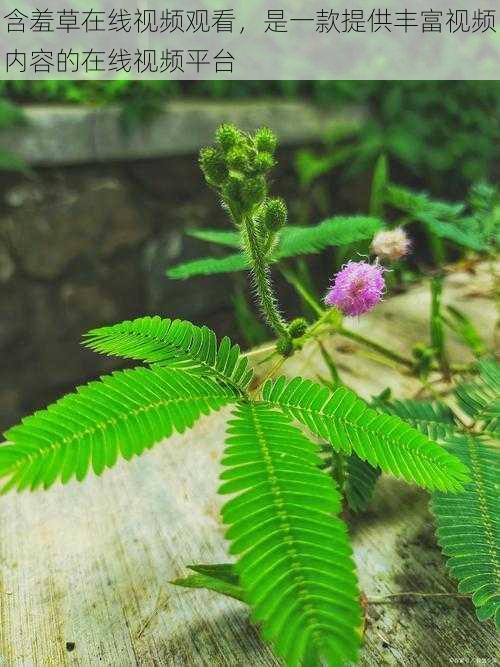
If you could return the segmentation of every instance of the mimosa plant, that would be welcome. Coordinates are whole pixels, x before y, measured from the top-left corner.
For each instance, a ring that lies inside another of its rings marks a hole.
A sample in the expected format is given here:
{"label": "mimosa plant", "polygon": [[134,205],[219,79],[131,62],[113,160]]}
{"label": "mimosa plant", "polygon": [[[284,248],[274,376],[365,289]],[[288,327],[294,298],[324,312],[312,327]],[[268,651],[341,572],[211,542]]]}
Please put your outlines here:
{"label": "mimosa plant", "polygon": [[[202,149],[200,162],[207,181],[217,193],[233,225],[232,231],[201,231],[198,236],[240,249],[222,260],[201,259],[170,271],[177,277],[223,270],[250,270],[262,315],[277,337],[271,354],[278,360],[264,381],[256,377],[245,354],[225,336],[219,343],[213,331],[186,321],[146,317],[90,331],[84,343],[95,351],[142,362],[140,367],[115,372],[80,388],[6,432],[6,441],[0,448],[0,475],[5,481],[2,491],[48,488],[58,481],[83,480],[91,470],[99,476],[122,457],[128,460],[177,432],[184,433],[201,416],[231,404],[219,493],[232,496],[223,507],[222,518],[234,563],[192,566],[198,574],[177,584],[206,586],[246,601],[252,610],[252,618],[288,665],[340,664],[355,660],[360,644],[361,611],[360,598],[347,528],[339,517],[343,494],[354,509],[364,508],[381,471],[428,489],[432,493],[441,543],[462,590],[473,593],[480,619],[498,614],[498,541],[493,530],[496,504],[492,461],[496,453],[487,442],[497,432],[500,373],[493,361],[482,361],[472,383],[462,385],[457,394],[472,423],[463,428],[446,404],[407,401],[366,403],[340,382],[321,385],[306,378],[277,376],[283,360],[327,330],[349,335],[342,316],[362,314],[379,303],[384,289],[384,259],[397,254],[398,238],[383,236],[372,240],[380,258],[373,262],[351,262],[336,276],[314,323],[300,318],[288,322],[279,309],[270,276],[270,266],[281,259],[373,237],[384,228],[377,217],[335,217],[313,227],[288,227],[285,201],[268,195],[268,175],[275,163],[276,137],[265,127],[252,136],[226,124],[218,130],[215,147]],[[418,360],[400,359],[395,352],[381,350],[418,373]],[[399,232],[399,250],[407,252],[407,238]]]}

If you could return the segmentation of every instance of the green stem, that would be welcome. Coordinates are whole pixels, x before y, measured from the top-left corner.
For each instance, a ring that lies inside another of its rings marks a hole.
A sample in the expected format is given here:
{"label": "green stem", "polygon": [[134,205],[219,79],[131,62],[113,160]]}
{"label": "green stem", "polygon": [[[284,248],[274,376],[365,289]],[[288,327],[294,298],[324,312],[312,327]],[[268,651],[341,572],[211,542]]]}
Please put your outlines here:
{"label": "green stem", "polygon": [[265,319],[270,326],[280,338],[288,337],[288,333],[286,323],[280,314],[276,305],[276,301],[269,273],[269,269],[258,238],[253,220],[248,216],[244,216],[243,220],[244,228],[243,240],[245,248],[251,261],[256,287],[262,309]]}
{"label": "green stem", "polygon": [[292,285],[297,292],[316,314],[320,316],[324,315],[324,310],[312,294],[307,289],[295,272],[289,268],[283,265],[279,267],[281,273],[290,285]]}
{"label": "green stem", "polygon": [[414,365],[412,360],[403,357],[382,345],[362,336],[361,334],[346,329],[342,326],[340,326],[336,333],[355,341],[367,347],[408,368],[413,369]]}
{"label": "green stem", "polygon": [[446,252],[444,243],[442,238],[438,237],[430,228],[426,227],[426,231],[430,249],[434,261],[436,265],[440,268],[444,266],[446,262]]}

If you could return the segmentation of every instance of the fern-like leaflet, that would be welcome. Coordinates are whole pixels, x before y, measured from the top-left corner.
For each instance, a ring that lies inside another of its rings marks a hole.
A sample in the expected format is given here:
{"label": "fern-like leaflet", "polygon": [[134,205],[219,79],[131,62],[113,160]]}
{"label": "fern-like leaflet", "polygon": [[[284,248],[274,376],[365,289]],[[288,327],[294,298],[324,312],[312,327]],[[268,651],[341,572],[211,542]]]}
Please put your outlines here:
{"label": "fern-like leaflet", "polygon": [[500,629],[500,495],[499,490],[500,450],[477,437],[457,434],[448,439],[447,444],[449,451],[459,458],[471,470],[471,482],[466,484],[463,492],[452,497],[437,492],[433,495],[432,507],[437,519],[437,537],[444,554],[448,557],[447,565],[451,573],[459,580],[458,592],[471,593],[479,620],[494,618],[498,632]]}
{"label": "fern-like leaflet", "polygon": [[450,240],[462,246],[479,252],[487,250],[488,246],[486,240],[482,238],[481,227],[477,218],[464,215],[464,204],[451,204],[430,199],[426,194],[413,192],[408,189],[392,184],[387,186],[385,193],[385,200],[387,204],[407,214],[413,219],[422,223],[436,236]]}
{"label": "fern-like leaflet", "polygon": [[282,377],[275,382],[269,381],[263,387],[263,401],[270,405],[278,407],[291,417],[301,422],[319,437],[328,440],[334,449],[349,454],[353,453],[373,466],[378,466],[384,471],[432,490],[459,491],[467,478],[467,468],[442,448],[397,417],[381,414],[369,407],[350,390],[344,387],[339,387],[333,391],[308,380],[297,377],[289,381]]}
{"label": "fern-like leaflet", "polygon": [[[377,218],[361,216],[337,217],[328,219],[314,226],[295,226],[285,227],[281,232],[278,244],[268,259],[271,264],[284,259],[300,255],[316,253],[328,247],[346,245],[358,241],[369,239],[382,227],[382,223]],[[193,260],[171,268],[167,272],[168,277],[176,279],[184,279],[196,276],[247,270],[250,266],[248,259],[244,254],[239,253],[220,258],[205,258]],[[189,234],[200,239],[239,249],[241,242],[237,233],[231,232],[219,232],[215,230],[192,230]]]}
{"label": "fern-like leaflet", "polygon": [[223,494],[239,494],[225,505],[222,511],[224,522],[230,526],[226,536],[231,542],[231,552],[240,556],[235,568],[244,592],[244,598],[252,607],[254,620],[263,625],[263,636],[273,642],[277,653],[285,658],[287,665],[318,664],[322,657],[332,665],[355,659],[360,639],[356,630],[361,621],[357,585],[346,528],[335,516],[340,510],[340,497],[328,476],[319,470],[320,460],[316,447],[279,412],[259,403],[239,405],[229,426],[223,463],[226,467],[221,477],[224,482],[219,492]]}
{"label": "fern-like leaflet", "polygon": [[397,400],[389,402],[375,399],[374,404],[379,410],[398,417],[420,431],[429,438],[433,440],[441,441],[446,437],[454,433],[457,427],[454,414],[450,408],[445,404],[437,401],[419,400],[411,400]]}
{"label": "fern-like leaflet", "polygon": [[481,425],[482,431],[486,431],[493,437],[500,438],[500,365],[492,359],[486,358],[476,363],[479,373],[477,377],[458,386],[456,393],[460,408],[475,422]]}
{"label": "fern-like leaflet", "polygon": [[76,393],[67,395],[46,409],[24,419],[21,424],[8,430],[5,435],[7,443],[0,445],[0,477],[10,477],[2,492],[14,487],[20,490],[42,486],[48,489],[59,477],[64,484],[72,479],[83,480],[91,467],[97,475],[116,464],[119,454],[128,460],[176,431],[182,433],[193,425],[200,416],[234,401],[240,394],[229,385],[225,386],[209,377],[197,377],[177,369],[156,367],[119,371],[77,389]]}
{"label": "fern-like leaflet", "polygon": [[432,509],[436,517],[438,541],[444,554],[448,557],[447,565],[452,575],[458,579],[460,592],[471,594],[478,618],[482,620],[493,618],[500,631],[500,536],[499,532],[500,500],[498,473],[500,466],[500,451],[497,445],[487,441],[499,436],[495,430],[500,416],[494,406],[499,394],[499,366],[493,360],[485,359],[478,363],[480,375],[471,382],[464,383],[455,389],[460,407],[486,428],[476,433],[464,430],[446,404],[407,400],[390,403],[380,403],[380,408],[403,418],[425,434],[432,433],[443,442],[444,447],[468,467],[471,478],[464,486],[463,492],[450,496],[437,491],[432,495]]}
{"label": "fern-like leaflet", "polygon": [[373,466],[359,458],[356,454],[351,454],[347,460],[345,474],[345,478],[343,490],[349,506],[353,511],[358,512],[366,509],[373,495],[376,483],[381,473],[380,468]]}
{"label": "fern-like leaflet", "polygon": [[132,321],[125,321],[116,325],[92,330],[85,335],[85,345],[97,352],[180,369],[198,375],[210,375],[242,391],[248,386],[254,373],[249,369],[247,359],[241,356],[239,346],[231,344],[230,338],[224,337],[218,346],[215,333],[206,326],[198,327],[187,321],[164,319],[157,316],[140,318]]}

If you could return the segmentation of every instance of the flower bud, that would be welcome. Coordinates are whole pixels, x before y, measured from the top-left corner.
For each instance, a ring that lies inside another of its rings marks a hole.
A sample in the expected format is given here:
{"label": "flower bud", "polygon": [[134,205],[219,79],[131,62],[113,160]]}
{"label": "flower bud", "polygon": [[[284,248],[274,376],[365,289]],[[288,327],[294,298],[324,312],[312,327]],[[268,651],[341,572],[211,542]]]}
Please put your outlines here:
{"label": "flower bud", "polygon": [[260,152],[255,158],[252,163],[252,166],[255,172],[263,174],[271,170],[275,165],[275,161],[273,157],[270,153],[264,152]]}
{"label": "flower bud", "polygon": [[243,197],[242,193],[243,187],[243,178],[239,175],[235,174],[231,174],[226,181],[222,190],[223,199],[234,206],[241,207]]}
{"label": "flower bud", "polygon": [[396,261],[400,259],[408,253],[411,246],[411,242],[403,228],[400,227],[395,229],[378,232],[373,239],[370,250],[382,260]]}
{"label": "flower bud", "polygon": [[264,206],[263,215],[263,221],[266,228],[271,232],[276,232],[286,224],[288,212],[287,211],[287,207],[283,199],[279,198],[275,198],[267,201]]}
{"label": "flower bud", "polygon": [[289,335],[294,339],[299,338],[304,335],[307,329],[307,321],[303,318],[295,318],[290,324],[288,330]]}
{"label": "flower bud", "polygon": [[383,276],[384,268],[377,264],[372,265],[366,262],[356,262],[350,261],[336,275],[333,283],[325,298],[325,305],[337,307],[346,316],[356,316],[367,312],[380,302],[385,288],[385,282]]}
{"label": "flower bud", "polygon": [[247,155],[243,147],[238,146],[233,148],[228,152],[227,157],[227,162],[230,168],[237,171],[244,172],[248,169],[248,160]]}
{"label": "flower bud", "polygon": [[260,204],[265,198],[267,191],[267,185],[265,179],[261,176],[254,177],[247,177],[244,181],[242,187],[242,192],[241,192],[244,205],[250,207]]}
{"label": "flower bud", "polygon": [[273,154],[276,149],[277,145],[277,139],[274,133],[267,127],[263,127],[258,130],[255,135],[254,140],[255,145],[258,151]]}
{"label": "flower bud", "polygon": [[284,357],[290,357],[293,352],[293,344],[291,338],[285,337],[286,338],[281,338],[277,341],[276,348],[277,352]]}
{"label": "flower bud", "polygon": [[233,148],[240,142],[241,138],[241,134],[239,130],[234,125],[230,124],[222,124],[217,130],[216,135],[216,139],[218,143],[224,152],[228,152]]}
{"label": "flower bud", "polygon": [[199,159],[201,168],[208,182],[214,185],[221,186],[228,176],[228,170],[223,156],[220,151],[210,147],[201,149]]}

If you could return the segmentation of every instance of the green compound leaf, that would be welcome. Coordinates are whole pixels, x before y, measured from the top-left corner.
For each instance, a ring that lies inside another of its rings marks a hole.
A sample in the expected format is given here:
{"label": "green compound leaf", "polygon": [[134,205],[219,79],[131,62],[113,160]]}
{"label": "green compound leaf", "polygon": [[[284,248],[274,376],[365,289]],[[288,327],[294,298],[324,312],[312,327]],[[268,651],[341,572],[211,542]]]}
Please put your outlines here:
{"label": "green compound leaf", "polygon": [[372,404],[378,409],[389,414],[399,417],[412,426],[420,431],[430,439],[440,441],[454,433],[457,428],[453,412],[446,404],[435,401],[406,399],[408,400],[397,400],[389,402],[377,400]]}
{"label": "green compound leaf", "polygon": [[481,424],[483,432],[486,431],[494,437],[500,437],[500,365],[494,359],[482,359],[476,363],[480,374],[469,382],[465,382],[457,387],[455,392],[461,409],[475,422]]}
{"label": "green compound leaf", "polygon": [[176,279],[185,279],[202,275],[210,275],[222,273],[231,273],[250,269],[250,265],[243,254],[239,253],[237,254],[229,255],[223,258],[202,258],[183,263],[167,270],[166,274],[169,278]]}
{"label": "green compound leaf", "polygon": [[64,484],[73,478],[82,481],[91,467],[97,476],[115,465],[119,456],[129,460],[175,432],[182,433],[193,425],[199,417],[234,401],[241,395],[229,385],[225,386],[208,377],[193,376],[178,369],[155,367],[119,371],[77,389],[76,393],[69,394],[46,409],[24,419],[21,424],[10,429],[5,433],[6,443],[0,445],[0,478],[10,478],[2,490],[50,487],[59,477]]}
{"label": "green compound leaf", "polygon": [[437,534],[439,543],[444,553],[448,558],[447,565],[451,573],[459,582],[458,590],[462,593],[471,593],[478,620],[494,619],[498,631],[500,631],[500,535],[499,530],[500,508],[499,478],[498,473],[500,469],[500,449],[490,445],[478,438],[457,434],[447,440],[447,448],[471,470],[471,482],[465,485],[464,492],[451,496],[437,492],[433,494],[432,507],[438,526]]}
{"label": "green compound leaf", "polygon": [[356,454],[352,454],[348,458],[345,472],[346,476],[344,484],[344,493],[349,506],[353,511],[358,512],[365,510],[372,498],[376,483],[381,473],[380,468],[373,466],[359,458]]}
{"label": "green compound leaf", "polygon": [[232,345],[228,337],[224,337],[218,345],[214,332],[206,326],[198,327],[187,321],[164,319],[156,316],[142,318],[92,330],[84,336],[84,345],[97,352],[176,368],[198,375],[209,375],[244,391],[252,379],[253,373],[248,367],[247,359],[240,355],[239,345]]}
{"label": "green compound leaf", "polygon": [[422,223],[436,235],[454,242],[460,245],[480,252],[488,249],[488,245],[481,238],[479,222],[474,217],[464,217],[464,204],[451,204],[430,199],[426,194],[413,192],[409,189],[391,184],[385,190],[385,200],[387,204],[407,214],[413,219]]}
{"label": "green compound leaf", "polygon": [[[277,247],[269,259],[269,263],[274,263],[286,258],[302,255],[316,253],[328,247],[344,245],[371,238],[383,226],[381,221],[377,218],[362,216],[353,216],[349,217],[334,217],[326,220],[314,226],[288,226],[282,230]],[[203,258],[184,263],[167,270],[167,276],[176,279],[184,279],[196,276],[240,271],[249,269],[250,265],[243,253],[239,253],[220,258]],[[238,235],[233,232],[222,232],[218,230],[201,230],[190,230],[190,235],[205,240],[229,246],[239,247]]]}
{"label": "green compound leaf", "polygon": [[358,630],[361,618],[358,592],[351,549],[345,525],[335,516],[340,510],[340,497],[330,478],[319,470],[318,448],[293,427],[285,415],[260,403],[238,405],[228,428],[220,493],[237,494],[222,509],[223,520],[229,527],[226,537],[231,543],[231,552],[239,557],[235,569],[244,592],[244,599],[251,607],[254,621],[262,625],[263,638],[272,642],[278,655],[282,656],[288,666],[320,664],[322,658],[328,665],[337,665],[356,658],[360,640]]}
{"label": "green compound leaf", "polygon": [[300,255],[317,253],[328,247],[346,245],[359,241],[372,238],[375,233],[383,226],[381,221],[377,218],[362,216],[353,216],[349,217],[334,217],[326,220],[315,226],[286,226],[282,233],[278,247],[274,255],[274,261]]}
{"label": "green compound leaf", "polygon": [[187,230],[186,234],[194,238],[211,243],[238,249],[240,248],[240,234],[237,232],[213,229],[199,228],[201,229],[193,228]]}
{"label": "green compound leaf", "polygon": [[339,387],[333,391],[308,380],[297,377],[289,381],[283,377],[275,381],[267,381],[263,389],[263,401],[271,406],[280,408],[292,418],[301,422],[319,437],[327,440],[333,448],[349,454],[353,452],[373,466],[378,466],[384,471],[431,490],[460,491],[464,482],[468,480],[467,469],[457,458],[396,416],[381,414],[369,407],[352,391],[344,387]]}

